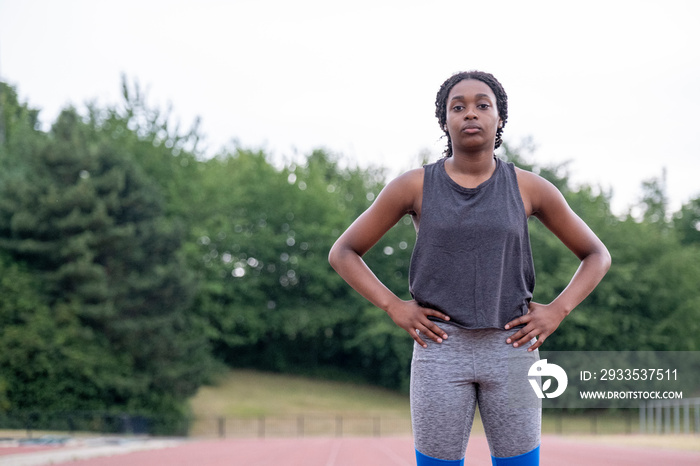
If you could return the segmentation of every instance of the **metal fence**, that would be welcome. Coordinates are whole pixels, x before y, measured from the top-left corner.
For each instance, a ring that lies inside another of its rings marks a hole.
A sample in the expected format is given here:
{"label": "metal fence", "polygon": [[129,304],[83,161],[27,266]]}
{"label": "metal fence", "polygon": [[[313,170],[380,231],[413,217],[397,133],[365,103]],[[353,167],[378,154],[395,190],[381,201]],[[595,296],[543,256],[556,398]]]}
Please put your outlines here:
{"label": "metal fence", "polygon": [[189,419],[170,416],[162,416],[122,412],[81,411],[57,412],[53,411],[14,411],[10,412],[0,413],[0,429],[11,430],[25,430],[27,437],[31,438],[34,431],[74,433],[79,432],[86,432],[106,434],[137,435],[186,435],[189,428]]}
{"label": "metal fence", "polygon": [[378,416],[328,415],[315,415],[301,414],[290,416],[260,416],[251,418],[237,417],[219,417],[194,420],[190,435],[201,437],[207,437],[216,436],[220,438],[233,437],[289,437],[334,436],[338,437],[351,436],[380,436],[411,435],[411,422],[409,418]]}
{"label": "metal fence", "polygon": [[[189,435],[196,437],[217,437],[221,438],[252,437],[267,437],[356,436],[385,436],[412,435],[410,418],[375,416],[329,415],[301,415],[245,417],[216,417],[194,419]],[[638,432],[652,434],[689,433],[700,434],[700,409],[698,405],[700,398],[671,406],[654,406],[654,428],[650,429],[649,407],[611,410],[607,409],[591,409],[583,411],[573,411],[557,409],[543,409],[542,422],[542,432],[547,434],[566,435],[615,435],[634,434]],[[472,427],[474,433],[483,433],[482,424],[477,415]],[[658,423],[661,418],[664,422],[662,426]]]}
{"label": "metal fence", "polygon": [[[187,419],[167,419],[130,413],[80,412],[16,412],[0,414],[0,429],[24,430],[29,438],[33,431],[47,431],[68,433],[83,432],[110,434],[177,435],[199,437],[239,438],[254,437],[373,436],[377,437],[388,436],[411,435],[412,429],[409,416],[363,416],[344,414],[321,414],[269,415],[254,417],[218,417]],[[561,435],[584,434],[600,435],[613,434],[700,434],[700,398],[640,403],[639,408],[613,410],[599,409],[574,412],[549,409],[543,410],[542,432]],[[481,422],[475,419],[474,432],[481,430]]]}
{"label": "metal fence", "polygon": [[639,409],[639,432],[642,434],[696,434],[700,433],[700,398],[693,398],[689,399],[685,399],[663,400],[641,403]]}
{"label": "metal fence", "polygon": [[605,409],[592,409],[580,412],[571,412],[561,409],[545,409],[542,414],[542,432],[547,434],[566,435],[608,435],[631,434],[637,430],[637,414],[636,409],[628,409],[612,411]]}

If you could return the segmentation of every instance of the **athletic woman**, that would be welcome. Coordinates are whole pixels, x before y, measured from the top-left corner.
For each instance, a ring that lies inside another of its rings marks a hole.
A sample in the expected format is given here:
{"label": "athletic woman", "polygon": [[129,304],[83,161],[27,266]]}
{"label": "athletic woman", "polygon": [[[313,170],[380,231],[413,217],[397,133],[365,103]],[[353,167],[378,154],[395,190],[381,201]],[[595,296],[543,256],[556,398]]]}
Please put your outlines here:
{"label": "athletic woman", "polygon": [[[526,378],[528,368],[539,359],[537,348],[555,331],[563,319],[594,289],[609,268],[611,260],[606,247],[568,205],[560,192],[549,181],[498,159],[493,152],[502,143],[502,132],[507,120],[507,96],[500,83],[490,74],[474,71],[455,74],[443,83],[436,97],[436,117],[448,140],[444,159],[406,173],[391,181],[368,209],[338,239],[328,255],[331,265],[356,291],[385,312],[415,339],[411,373],[411,412],[418,465],[462,465],[475,410],[478,404],[494,465],[539,465],[541,403],[518,403],[520,393],[533,391]],[[535,279],[527,222],[529,216],[535,216],[565,244],[582,262],[565,290],[548,305],[532,301]],[[412,300],[402,301],[373,274],[361,257],[406,214],[411,216],[418,235],[410,264],[409,283]]]}

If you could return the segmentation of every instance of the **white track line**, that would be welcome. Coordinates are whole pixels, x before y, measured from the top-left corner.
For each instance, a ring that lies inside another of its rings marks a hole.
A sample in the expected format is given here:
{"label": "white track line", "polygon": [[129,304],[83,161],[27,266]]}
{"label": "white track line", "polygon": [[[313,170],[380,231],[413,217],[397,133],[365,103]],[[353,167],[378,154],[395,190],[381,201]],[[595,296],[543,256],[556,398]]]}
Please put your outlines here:
{"label": "white track line", "polygon": [[165,448],[174,446],[183,442],[172,440],[150,440],[146,441],[138,441],[130,442],[120,445],[106,445],[77,448],[68,447],[64,449],[59,448],[55,450],[0,456],[0,466],[40,466],[61,463],[83,459],[122,454],[138,451],[145,450]]}
{"label": "white track line", "polygon": [[334,439],[333,443],[334,443],[332,448],[331,453],[326,463],[326,466],[334,466],[337,457],[341,446],[341,442]]}

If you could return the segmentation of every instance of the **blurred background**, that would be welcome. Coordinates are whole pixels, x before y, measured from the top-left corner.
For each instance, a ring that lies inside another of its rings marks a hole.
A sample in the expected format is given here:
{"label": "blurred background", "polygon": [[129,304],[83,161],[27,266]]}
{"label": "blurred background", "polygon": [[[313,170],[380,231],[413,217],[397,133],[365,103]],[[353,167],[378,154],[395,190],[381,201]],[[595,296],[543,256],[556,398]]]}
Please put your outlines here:
{"label": "blurred background", "polygon": [[[434,95],[445,78],[459,70],[480,69],[494,73],[509,94],[509,118],[499,156],[551,180],[612,251],[613,268],[595,293],[546,341],[549,350],[697,351],[700,320],[700,186],[697,180],[699,136],[695,111],[700,101],[699,34],[693,23],[700,8],[694,1],[542,2],[358,2],[342,7],[329,2],[2,1],[0,6],[0,428],[94,429],[142,431],[157,434],[188,434],[204,387],[220,382],[221,374],[239,374],[242,382],[252,377],[246,369],[376,385],[406,397],[412,341],[381,312],[368,304],[331,271],[326,258],[333,241],[371,203],[387,181],[403,171],[440,158],[445,143],[434,117]],[[548,301],[561,291],[577,267],[577,259],[535,220],[530,226],[538,280],[535,300]],[[375,272],[396,293],[407,298],[407,271],[416,232],[406,217],[365,257]],[[239,405],[230,412],[250,419],[271,412]]]}

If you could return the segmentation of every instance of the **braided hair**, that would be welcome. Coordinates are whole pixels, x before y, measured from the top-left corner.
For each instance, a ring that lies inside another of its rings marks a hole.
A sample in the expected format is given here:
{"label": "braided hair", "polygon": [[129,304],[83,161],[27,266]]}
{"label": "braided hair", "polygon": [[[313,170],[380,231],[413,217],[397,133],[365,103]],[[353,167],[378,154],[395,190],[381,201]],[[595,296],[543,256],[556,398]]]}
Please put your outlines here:
{"label": "braided hair", "polygon": [[447,147],[443,153],[445,157],[452,157],[452,142],[446,124],[446,108],[448,95],[452,88],[458,83],[464,80],[472,79],[481,81],[488,85],[495,95],[498,113],[502,122],[501,127],[497,129],[495,141],[494,149],[498,148],[502,143],[502,132],[507,120],[508,112],[508,106],[507,95],[501,84],[492,74],[480,71],[472,70],[473,71],[460,72],[453,75],[442,84],[437,94],[435,103],[436,107],[435,114],[438,120],[440,127],[444,132],[447,137]]}

